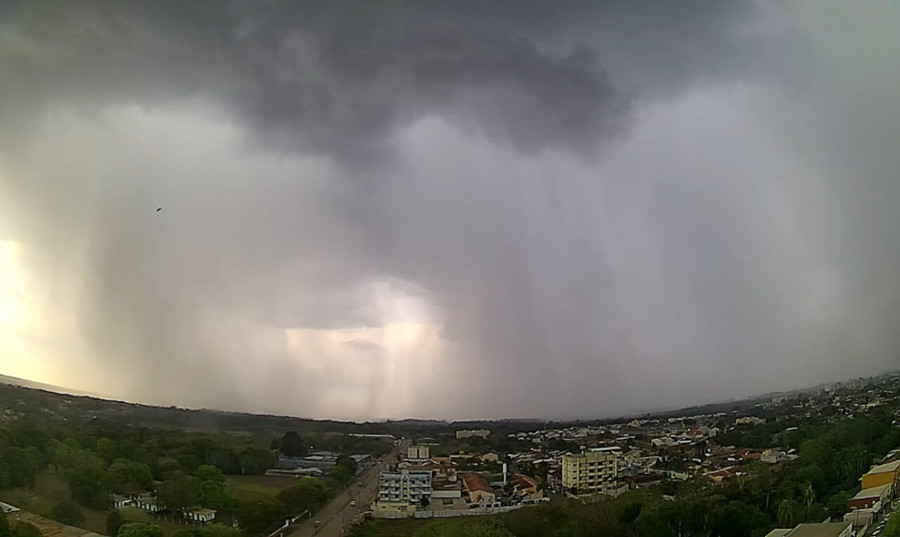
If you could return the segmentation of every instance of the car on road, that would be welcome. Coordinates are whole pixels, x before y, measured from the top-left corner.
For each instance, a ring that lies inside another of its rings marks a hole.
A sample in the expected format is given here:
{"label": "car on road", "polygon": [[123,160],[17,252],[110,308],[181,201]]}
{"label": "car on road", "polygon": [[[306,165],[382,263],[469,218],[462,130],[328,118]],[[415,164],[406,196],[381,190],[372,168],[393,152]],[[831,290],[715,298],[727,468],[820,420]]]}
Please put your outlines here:
{"label": "car on road", "polygon": [[351,507],[355,507],[356,506],[356,502],[355,500],[351,500],[350,505]]}

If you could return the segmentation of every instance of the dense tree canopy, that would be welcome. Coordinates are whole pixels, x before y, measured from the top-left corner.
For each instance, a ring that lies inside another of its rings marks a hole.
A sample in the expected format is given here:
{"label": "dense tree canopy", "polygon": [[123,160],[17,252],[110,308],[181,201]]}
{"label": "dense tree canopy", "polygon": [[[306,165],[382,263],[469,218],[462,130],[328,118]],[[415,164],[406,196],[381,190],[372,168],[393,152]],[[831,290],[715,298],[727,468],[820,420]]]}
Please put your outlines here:
{"label": "dense tree canopy", "polygon": [[[148,464],[120,459],[113,463],[107,468],[105,477],[106,488],[110,491],[116,493],[133,494],[145,491],[150,490],[153,484],[153,478],[151,470]],[[107,439],[101,439],[106,441],[111,442]]]}
{"label": "dense tree canopy", "polygon": [[314,512],[327,503],[331,495],[329,490],[322,480],[314,478],[303,478],[294,486],[284,490],[279,493],[278,498],[285,507],[288,512],[292,514],[298,514],[307,510]]}
{"label": "dense tree canopy", "polygon": [[27,486],[33,485],[37,471],[37,465],[33,459],[26,450],[20,447],[2,447],[0,450],[0,489],[5,488]]}
{"label": "dense tree canopy", "polygon": [[97,464],[90,462],[82,462],[67,470],[67,479],[72,498],[83,505],[98,509],[103,509],[107,507],[109,490],[105,487],[106,475],[101,463]]}
{"label": "dense tree canopy", "polygon": [[247,533],[251,535],[257,535],[262,534],[277,527],[283,520],[287,513],[285,507],[279,499],[275,498],[263,498],[242,503],[239,510],[238,518],[241,528]]}
{"label": "dense tree canopy", "polygon": [[205,507],[221,511],[233,512],[237,507],[237,502],[233,496],[229,492],[226,478],[217,467],[210,465],[204,465],[199,467],[195,475],[199,482],[199,503]]}
{"label": "dense tree canopy", "polygon": [[178,510],[195,506],[199,504],[201,489],[200,482],[196,477],[184,474],[183,472],[175,472],[167,479],[160,484],[157,491],[158,499],[170,509]]}
{"label": "dense tree canopy", "polygon": [[163,537],[163,532],[160,527],[152,524],[140,523],[126,523],[119,530],[118,537]]}
{"label": "dense tree canopy", "polygon": [[279,447],[281,453],[286,456],[293,457],[297,457],[306,455],[308,451],[308,447],[299,434],[293,431],[288,431],[282,438]]}

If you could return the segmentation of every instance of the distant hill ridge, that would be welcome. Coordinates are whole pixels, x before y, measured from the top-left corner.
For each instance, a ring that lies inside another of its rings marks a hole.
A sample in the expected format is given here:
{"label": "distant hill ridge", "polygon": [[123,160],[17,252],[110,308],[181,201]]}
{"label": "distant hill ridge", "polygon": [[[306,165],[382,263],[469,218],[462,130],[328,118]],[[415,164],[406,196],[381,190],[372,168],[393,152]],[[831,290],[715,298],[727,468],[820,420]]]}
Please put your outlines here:
{"label": "distant hill ridge", "polygon": [[[313,419],[294,416],[250,413],[209,409],[191,409],[172,406],[167,407],[123,401],[115,398],[18,378],[0,374],[0,411],[6,406],[18,412],[42,412],[42,416],[52,415],[76,419],[109,419],[138,426],[224,430],[269,429],[327,432],[423,432],[436,429],[519,428],[523,430],[551,425],[601,425],[624,422],[637,418],[663,418],[716,413],[748,408],[761,401],[770,399],[772,394],[676,409],[601,418],[541,419],[448,420],[410,418],[406,419],[370,420],[359,422],[325,419]],[[796,393],[809,392],[808,388],[781,393]],[[893,372],[877,375],[881,377],[897,373]]]}
{"label": "distant hill ridge", "polygon": [[0,384],[11,385],[69,395],[94,397],[103,398],[109,398],[104,396],[91,393],[53,385],[42,383],[5,375],[0,374]]}

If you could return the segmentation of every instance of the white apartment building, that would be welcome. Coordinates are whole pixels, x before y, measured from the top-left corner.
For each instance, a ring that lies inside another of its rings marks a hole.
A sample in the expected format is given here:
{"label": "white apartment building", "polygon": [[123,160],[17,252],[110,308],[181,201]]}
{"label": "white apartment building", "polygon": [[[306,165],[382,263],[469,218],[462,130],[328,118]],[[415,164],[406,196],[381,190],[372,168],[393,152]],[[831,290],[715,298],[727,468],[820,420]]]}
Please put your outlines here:
{"label": "white apartment building", "polygon": [[379,477],[379,493],[377,502],[380,504],[397,505],[397,504],[414,506],[421,502],[423,498],[430,498],[432,489],[432,472],[419,472],[403,470],[399,472],[382,472]]}
{"label": "white apartment building", "polygon": [[622,455],[620,447],[606,447],[593,449],[577,454],[566,453],[562,458],[562,464],[561,468],[563,489],[569,494],[576,496],[598,494],[617,496],[617,476],[618,462]]}
{"label": "white apartment building", "polygon": [[411,446],[407,448],[407,459],[414,460],[425,460],[430,459],[430,448],[427,446]]}

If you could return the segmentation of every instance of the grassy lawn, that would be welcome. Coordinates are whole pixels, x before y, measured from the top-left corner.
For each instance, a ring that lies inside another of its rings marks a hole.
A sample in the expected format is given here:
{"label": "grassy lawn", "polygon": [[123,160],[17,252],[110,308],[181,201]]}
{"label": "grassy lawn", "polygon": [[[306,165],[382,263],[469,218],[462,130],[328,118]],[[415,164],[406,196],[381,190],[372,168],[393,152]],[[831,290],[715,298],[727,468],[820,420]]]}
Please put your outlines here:
{"label": "grassy lawn", "polygon": [[275,496],[281,491],[297,484],[297,479],[286,477],[250,476],[228,476],[229,485],[229,489],[232,495],[240,501],[244,501]]}
{"label": "grassy lawn", "polygon": [[[39,475],[34,487],[5,490],[0,490],[0,500],[16,506],[24,510],[46,518],[50,518],[51,510],[56,503],[70,499],[68,487],[63,479],[52,475]],[[281,490],[297,484],[297,480],[293,478],[256,476],[229,476],[229,487],[233,495],[240,501],[276,496]],[[96,510],[80,506],[86,521],[79,527],[101,534],[105,534],[107,511]],[[150,517],[150,522],[160,526],[164,531],[165,535],[170,536],[186,526],[175,520],[168,512]],[[230,523],[230,517],[223,515],[220,522]]]}
{"label": "grassy lawn", "polygon": [[432,521],[428,519],[405,519],[391,520],[381,519],[367,522],[353,528],[350,534],[351,537],[408,537],[414,533],[417,529]]}
{"label": "grassy lawn", "polygon": [[[0,500],[13,505],[25,511],[47,518],[51,518],[51,508],[57,503],[71,499],[68,487],[64,480],[56,476],[44,474],[37,477],[35,487],[4,490],[0,490]],[[108,512],[79,506],[85,517],[85,521],[79,527],[105,536],[106,530],[106,520]],[[186,527],[163,517],[153,517],[150,522],[161,526],[167,536],[174,534],[177,530]]]}
{"label": "grassy lawn", "polygon": [[56,476],[48,475],[38,475],[34,488],[23,488],[0,490],[0,500],[16,506],[22,509],[44,517],[49,517],[52,507],[57,503],[70,499],[68,488],[65,482]]}
{"label": "grassy lawn", "polygon": [[[34,488],[23,488],[0,491],[0,500],[16,506],[24,510],[46,518],[51,518],[51,509],[57,503],[71,499],[67,485],[60,477],[45,474],[37,476]],[[104,534],[105,530],[106,512],[96,510],[80,506],[85,518],[85,522],[79,526],[93,532]]]}
{"label": "grassy lawn", "polygon": [[0,500],[20,508],[20,509],[34,513],[43,516],[48,516],[53,504],[47,500],[38,496],[28,489],[9,489],[7,490],[0,490]]}

